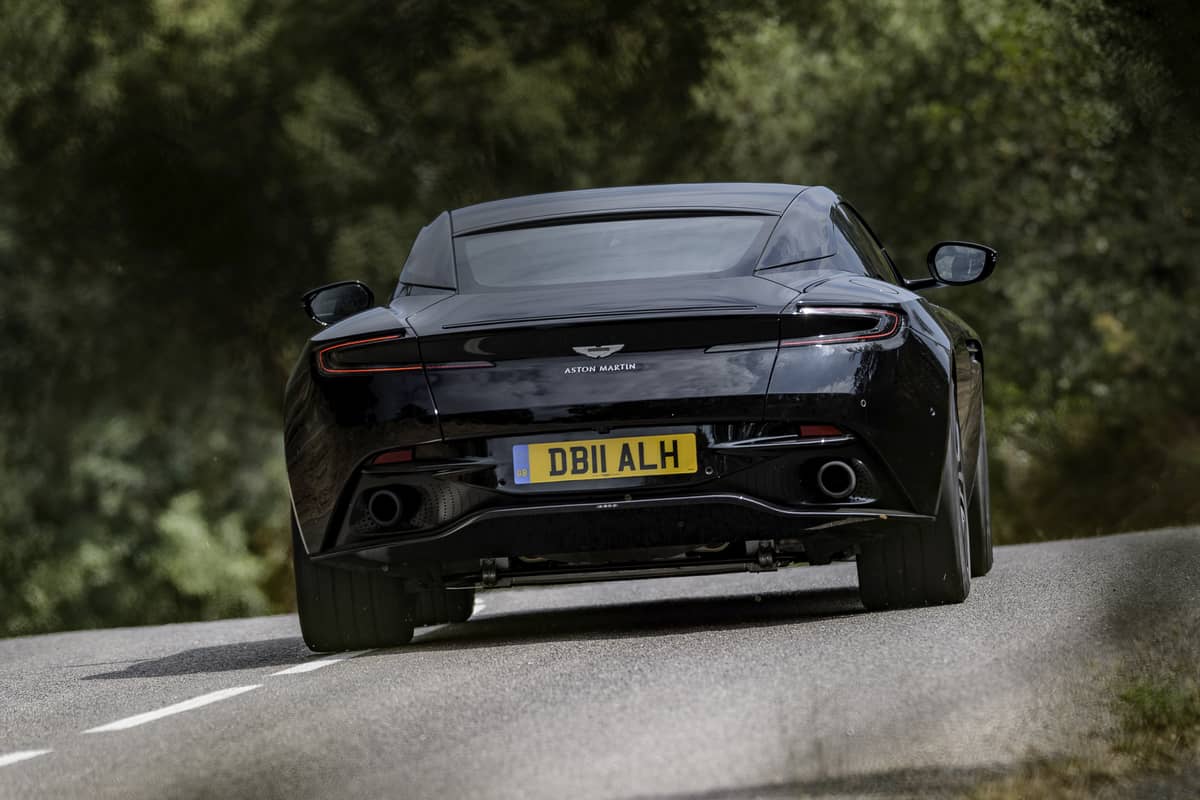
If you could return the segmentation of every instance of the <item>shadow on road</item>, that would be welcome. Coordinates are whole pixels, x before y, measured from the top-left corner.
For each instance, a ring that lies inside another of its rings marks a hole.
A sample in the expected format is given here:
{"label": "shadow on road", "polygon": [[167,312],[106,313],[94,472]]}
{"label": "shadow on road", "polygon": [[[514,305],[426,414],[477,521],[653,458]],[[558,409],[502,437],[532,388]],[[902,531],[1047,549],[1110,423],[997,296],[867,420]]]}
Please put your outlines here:
{"label": "shadow on road", "polygon": [[426,652],[443,645],[447,650],[555,640],[627,638],[672,635],[703,630],[722,630],[813,622],[865,612],[860,602],[857,588],[831,589],[718,597],[680,598],[612,605],[532,610],[483,617],[462,625],[442,626],[417,634],[412,647]]}
{"label": "shadow on road", "polygon": [[121,679],[175,676],[293,665],[313,656],[301,639],[299,636],[225,644],[189,649],[166,657],[136,662],[120,670],[85,676],[81,680]]}
{"label": "shadow on road", "polygon": [[[384,651],[394,656],[409,650],[424,652],[515,645],[552,640],[605,639],[672,635],[702,630],[722,630],[819,621],[863,612],[856,588],[841,588],[824,590],[732,596],[670,599],[590,607],[537,609],[486,616],[468,623],[419,629],[411,646]],[[136,662],[122,669],[86,676],[82,680],[101,680],[175,676],[293,665],[313,657],[299,636],[198,647],[161,658]]]}

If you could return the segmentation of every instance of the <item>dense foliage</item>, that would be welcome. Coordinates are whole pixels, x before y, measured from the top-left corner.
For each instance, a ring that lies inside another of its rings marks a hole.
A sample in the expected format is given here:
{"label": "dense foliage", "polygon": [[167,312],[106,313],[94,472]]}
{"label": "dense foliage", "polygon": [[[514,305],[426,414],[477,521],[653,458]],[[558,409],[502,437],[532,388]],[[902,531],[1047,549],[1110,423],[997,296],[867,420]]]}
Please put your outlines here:
{"label": "dense foliage", "polygon": [[986,341],[996,529],[1002,541],[1089,534],[1200,519],[1200,392],[1197,146],[1197,25],[1184,2],[942,0],[731,4],[714,0],[460,4],[348,0],[127,0],[121,4],[0,0],[0,454],[0,634],[265,612],[289,607],[287,504],[279,430],[282,383],[309,324],[298,311],[298,293],[332,278],[361,277],[386,293],[419,226],[446,206],[534,191],[641,182],[742,179],[831,184],[861,209],[910,275],[921,273],[926,248],[941,237],[988,241],[1003,253],[998,275],[980,287],[938,295],[977,326]]}

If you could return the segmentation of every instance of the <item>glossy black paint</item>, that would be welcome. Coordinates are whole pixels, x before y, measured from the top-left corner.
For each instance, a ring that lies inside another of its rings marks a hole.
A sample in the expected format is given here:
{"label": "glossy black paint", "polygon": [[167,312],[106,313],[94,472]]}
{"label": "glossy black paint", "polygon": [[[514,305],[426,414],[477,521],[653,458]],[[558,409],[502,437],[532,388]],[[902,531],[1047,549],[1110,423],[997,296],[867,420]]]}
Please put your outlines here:
{"label": "glossy black paint", "polygon": [[[829,189],[769,184],[719,184],[588,190],[487,203],[442,214],[418,236],[389,306],[357,314],[316,333],[304,349],[286,389],[285,444],[293,504],[305,548],[312,556],[360,566],[385,563],[467,581],[479,559],[602,551],[647,561],[665,549],[733,539],[796,539],[830,554],[905,518],[934,515],[953,408],[961,431],[969,486],[982,424],[982,348],[975,333],[957,317],[912,291],[859,229]],[[452,236],[541,220],[698,210],[772,214],[779,218],[756,267],[737,277],[627,281],[471,295],[455,291]],[[683,431],[697,435],[700,469],[696,474],[533,485],[513,483],[512,446],[521,443]],[[900,315],[895,334],[874,340],[781,347],[806,307],[871,308]],[[812,476],[819,462],[842,458],[861,471],[862,491],[839,503],[813,494]],[[413,512],[394,528],[375,531],[362,513],[366,492],[382,487],[397,490]],[[386,338],[389,363],[376,364],[377,354],[339,361],[347,370],[334,375],[318,366],[321,350],[351,342]],[[801,423],[837,425],[846,435],[813,442],[796,439]],[[375,467],[374,456],[398,448],[413,448],[410,462]],[[573,348],[620,343],[621,351],[603,359],[590,359]]]}
{"label": "glossy black paint", "polygon": [[[671,420],[694,422],[760,418],[778,335],[778,315],[797,292],[750,276],[735,279],[682,281],[638,281],[635,292],[617,283],[591,287],[587,292],[565,289],[455,296],[408,319],[420,337],[425,358],[432,362],[484,359],[495,364],[492,368],[437,371],[428,375],[445,437],[453,439],[502,435],[595,424],[623,425]],[[625,349],[601,362],[579,356],[572,347],[621,343]],[[626,372],[569,372],[573,368],[610,367],[618,364],[636,367]]]}

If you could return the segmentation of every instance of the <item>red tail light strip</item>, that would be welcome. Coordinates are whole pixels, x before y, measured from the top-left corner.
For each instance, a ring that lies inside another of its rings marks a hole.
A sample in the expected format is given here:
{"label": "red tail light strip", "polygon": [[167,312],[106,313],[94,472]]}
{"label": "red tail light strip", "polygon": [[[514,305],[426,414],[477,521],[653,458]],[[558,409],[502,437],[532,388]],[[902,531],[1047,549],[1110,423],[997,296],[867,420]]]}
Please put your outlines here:
{"label": "red tail light strip", "polygon": [[421,364],[409,365],[351,368],[338,368],[330,366],[327,362],[325,357],[327,353],[345,348],[360,346],[378,342],[399,340],[405,338],[399,334],[344,342],[323,348],[317,351],[317,361],[319,369],[325,374],[354,374],[388,372],[418,371],[422,369]]}
{"label": "red tail light strip", "polygon": [[881,309],[849,308],[838,308],[823,307],[800,309],[800,314],[855,316],[867,316],[876,318],[878,322],[875,328],[863,333],[848,334],[825,337],[817,336],[781,341],[780,347],[800,346],[856,342],[887,338],[896,334],[900,330],[901,316],[897,312]]}
{"label": "red tail light strip", "polygon": [[419,371],[423,369],[435,370],[485,368],[495,366],[491,361],[450,362],[424,365],[422,363],[351,368],[331,366],[328,362],[325,354],[345,348],[351,348],[380,342],[401,340],[406,337],[399,335],[388,335],[344,342],[325,347],[317,351],[317,364],[322,373],[333,375]]}
{"label": "red tail light strip", "polygon": [[461,369],[466,369],[487,368],[494,367],[495,363],[484,361],[474,361],[470,362],[452,362],[433,364],[427,364],[426,368],[432,370]]}

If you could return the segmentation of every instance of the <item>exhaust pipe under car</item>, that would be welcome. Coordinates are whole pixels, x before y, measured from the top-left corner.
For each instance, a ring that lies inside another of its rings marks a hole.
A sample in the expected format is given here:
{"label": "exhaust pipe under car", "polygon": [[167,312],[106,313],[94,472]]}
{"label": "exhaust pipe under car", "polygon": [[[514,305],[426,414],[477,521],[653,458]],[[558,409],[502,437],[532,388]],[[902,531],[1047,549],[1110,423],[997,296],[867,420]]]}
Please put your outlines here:
{"label": "exhaust pipe under car", "polygon": [[857,484],[857,475],[853,467],[845,461],[833,460],[825,463],[818,469],[816,479],[818,488],[826,495],[832,499],[842,499],[849,496],[855,489]]}
{"label": "exhaust pipe under car", "polygon": [[399,521],[403,510],[402,502],[396,493],[387,489],[381,489],[373,492],[368,498],[366,506],[367,514],[371,521],[379,527],[389,527]]}

